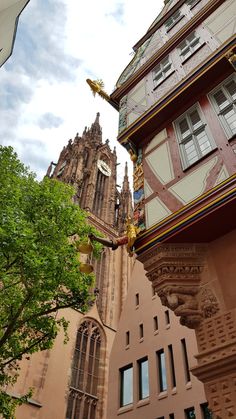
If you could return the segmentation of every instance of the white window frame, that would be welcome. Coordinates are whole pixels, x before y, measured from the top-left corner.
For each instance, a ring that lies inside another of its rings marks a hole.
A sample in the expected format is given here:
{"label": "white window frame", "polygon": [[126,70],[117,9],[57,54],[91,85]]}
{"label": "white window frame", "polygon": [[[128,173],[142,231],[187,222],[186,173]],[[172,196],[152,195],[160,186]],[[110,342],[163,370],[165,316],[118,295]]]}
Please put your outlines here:
{"label": "white window frame", "polygon": [[178,10],[171,15],[166,21],[165,23],[165,27],[167,32],[171,30],[184,16],[181,12],[179,8]]}
{"label": "white window frame", "polygon": [[186,4],[190,7],[190,9],[194,8],[201,0],[187,0]]}
{"label": "white window frame", "polygon": [[[234,100],[233,98],[225,87],[225,85],[229,83],[232,79],[236,82],[236,75],[234,74],[233,74],[222,82],[222,83],[212,90],[208,95],[208,97],[216,113],[225,132],[228,138],[230,138],[235,135],[225,118],[224,115],[225,111],[231,107],[234,109],[236,115],[236,97]],[[222,109],[220,109],[219,105],[218,105],[214,96],[219,90],[223,90],[224,95],[225,95],[228,100],[228,104]]]}
{"label": "white window frame", "polygon": [[[172,67],[172,61],[170,60],[170,56],[167,56],[156,66],[152,72],[153,76],[154,88],[155,88],[163,82],[167,77],[171,75],[174,71]],[[159,78],[158,79],[158,80],[155,79]]]}
{"label": "white window frame", "polygon": [[[217,147],[204,119],[199,103],[197,103],[190,108],[176,120],[173,123],[179,148],[180,156],[182,164],[184,170],[193,165],[217,148]],[[204,154],[205,153],[201,151],[199,143],[196,137],[197,134],[204,130],[206,134],[211,146],[211,150]],[[194,162],[190,162],[186,153],[185,144],[191,140],[193,141],[194,147],[197,153],[197,158]],[[186,118],[189,128],[190,126],[189,135],[184,138],[181,132],[179,124]],[[195,111],[197,111],[201,121],[201,125],[196,128],[192,125],[192,122],[189,115]]]}
{"label": "white window frame", "polygon": [[200,36],[196,34],[196,31],[195,31],[190,34],[179,44],[178,48],[180,52],[180,56],[181,56],[183,62],[190,58],[203,44],[203,43],[200,38]]}

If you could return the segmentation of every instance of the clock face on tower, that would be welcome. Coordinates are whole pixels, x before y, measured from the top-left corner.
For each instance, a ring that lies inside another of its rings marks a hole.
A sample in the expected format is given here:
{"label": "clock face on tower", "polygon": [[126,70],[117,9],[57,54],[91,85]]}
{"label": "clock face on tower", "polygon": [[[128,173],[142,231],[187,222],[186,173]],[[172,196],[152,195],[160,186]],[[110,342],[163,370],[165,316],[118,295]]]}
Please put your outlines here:
{"label": "clock face on tower", "polygon": [[102,160],[98,160],[97,163],[98,169],[106,176],[110,176],[111,174],[111,170],[109,166]]}

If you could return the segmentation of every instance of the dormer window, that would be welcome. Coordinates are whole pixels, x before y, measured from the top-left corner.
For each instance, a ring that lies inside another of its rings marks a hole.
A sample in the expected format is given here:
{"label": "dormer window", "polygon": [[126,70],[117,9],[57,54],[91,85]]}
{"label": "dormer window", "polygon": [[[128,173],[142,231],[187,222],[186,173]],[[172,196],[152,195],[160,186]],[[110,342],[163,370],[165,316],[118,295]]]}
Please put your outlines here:
{"label": "dormer window", "polygon": [[153,70],[153,74],[154,88],[158,86],[163,81],[173,72],[172,66],[172,62],[170,60],[169,56],[162,60],[161,63]]}
{"label": "dormer window", "polygon": [[183,61],[184,61],[188,58],[196,51],[202,46],[202,43],[199,36],[195,33],[197,32],[192,32],[179,46],[180,54]]}
{"label": "dormer window", "polygon": [[182,19],[183,15],[181,13],[179,9],[174,13],[174,14],[170,16],[170,17],[165,23],[166,30],[167,32],[171,29],[172,29],[173,25],[174,27],[176,23],[181,19]]}

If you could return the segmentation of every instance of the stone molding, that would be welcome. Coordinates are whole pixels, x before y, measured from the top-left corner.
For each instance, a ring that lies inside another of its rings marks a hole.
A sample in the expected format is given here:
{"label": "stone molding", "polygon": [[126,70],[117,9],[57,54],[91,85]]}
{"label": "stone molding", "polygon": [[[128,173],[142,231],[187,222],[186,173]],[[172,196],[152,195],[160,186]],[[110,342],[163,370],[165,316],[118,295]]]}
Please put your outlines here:
{"label": "stone molding", "polygon": [[[201,309],[203,302],[199,305],[199,296],[201,276],[204,266],[204,260],[206,251],[206,247],[202,245],[190,244],[164,244],[142,254],[138,258],[144,265],[148,279],[152,282],[153,288],[160,298],[163,305],[174,311],[175,314],[180,317],[180,323],[192,329],[198,327],[204,317],[204,310]],[[214,312],[214,308],[209,308],[211,302],[208,297],[208,313]]]}

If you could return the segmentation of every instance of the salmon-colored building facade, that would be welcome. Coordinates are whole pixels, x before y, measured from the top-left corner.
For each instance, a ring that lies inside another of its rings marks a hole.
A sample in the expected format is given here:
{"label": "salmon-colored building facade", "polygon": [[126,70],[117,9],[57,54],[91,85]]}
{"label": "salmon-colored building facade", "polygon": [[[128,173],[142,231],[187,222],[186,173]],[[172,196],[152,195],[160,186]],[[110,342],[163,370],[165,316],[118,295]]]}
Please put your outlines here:
{"label": "salmon-colored building facade", "polygon": [[[145,272],[141,263],[136,260],[128,293],[112,348],[110,360],[108,406],[107,418],[116,418],[121,417],[133,419],[154,418],[182,419],[186,418],[203,418],[207,410],[206,399],[202,383],[190,373],[190,368],[196,366],[197,362],[193,354],[197,352],[197,346],[194,332],[180,325],[178,320],[171,311],[162,307],[159,297],[153,293],[151,283],[145,282]],[[130,370],[129,385],[128,389],[125,383],[126,375]]]}
{"label": "salmon-colored building facade", "polygon": [[[223,419],[236,417],[236,308],[235,267],[236,234],[235,230],[236,188],[236,98],[235,54],[236,0],[165,0],[162,11],[134,48],[134,56],[119,78],[115,90],[109,97],[109,103],[119,110],[119,128],[118,141],[127,149],[134,163],[134,197],[133,220],[139,231],[134,247],[136,258],[129,258],[124,247],[115,250],[105,249],[101,261],[95,265],[97,302],[86,315],[70,310],[66,313],[70,322],[70,343],[64,347],[60,335],[51,351],[32,356],[30,361],[24,361],[20,378],[12,393],[16,397],[32,385],[36,388],[32,401],[18,409],[17,418],[112,419],[118,417],[134,419],[165,419],[206,418]],[[99,114],[93,124],[64,148],[52,174],[49,167],[48,175],[74,185],[76,189],[75,201],[90,212],[89,219],[107,237],[114,239],[125,233],[125,219],[131,215],[132,205],[126,168],[122,191],[118,192],[116,186],[116,152],[110,150],[109,143],[102,144]]]}
{"label": "salmon-colored building facade", "polygon": [[[172,313],[162,307],[158,296],[153,294],[151,284],[147,280],[142,264],[128,255],[124,245],[113,251],[105,247],[100,261],[92,261],[96,277],[96,302],[86,315],[70,308],[60,314],[70,321],[68,331],[69,341],[65,346],[63,334],[59,334],[52,349],[33,355],[21,363],[21,372],[16,385],[8,391],[14,397],[25,394],[31,386],[34,390],[32,400],[17,409],[17,419],[52,419],[111,419],[122,413],[126,417],[138,418],[147,417],[160,417],[175,413],[175,418],[182,418],[185,409],[189,409],[189,415],[194,411],[199,412],[207,405],[203,385],[188,370],[197,363],[193,355],[196,351],[196,340],[193,332],[182,326]],[[114,240],[124,233],[127,216],[131,214],[132,204],[126,168],[121,192],[116,191],[116,156],[110,149],[108,143],[103,144],[101,140],[101,130],[98,114],[95,122],[83,132],[82,137],[76,136],[62,151],[57,164],[52,163],[49,167],[47,175],[65,182],[73,184],[76,190],[75,201],[89,211],[89,221],[107,237]],[[133,364],[136,383],[132,391],[133,403],[128,406],[120,406],[120,371],[128,364]],[[140,359],[148,359],[150,375],[149,396],[143,400],[138,400],[138,375],[137,364]],[[157,353],[163,349],[165,356],[165,373],[163,370],[163,392],[159,387]],[[97,184],[100,191],[99,195],[95,193]],[[115,208],[109,210],[113,202]],[[106,163],[103,168],[101,161]],[[103,178],[101,169],[105,172]]]}
{"label": "salmon-colored building facade", "polygon": [[[134,221],[141,231],[135,244],[135,250],[139,261],[143,263],[147,278],[151,281],[153,290],[160,298],[163,305],[173,311],[183,325],[195,331],[198,349],[196,353],[197,364],[191,366],[191,371],[204,385],[207,399],[214,418],[223,419],[236,416],[236,323],[235,256],[236,234],[235,230],[236,128],[236,78],[235,74],[236,64],[235,44],[236,0],[166,0],[162,11],[142,38],[134,47],[135,55],[119,78],[115,90],[109,99],[119,108],[120,116],[118,140],[129,152],[134,162]],[[160,417],[169,417],[167,412]],[[125,380],[121,370],[121,380]]]}

